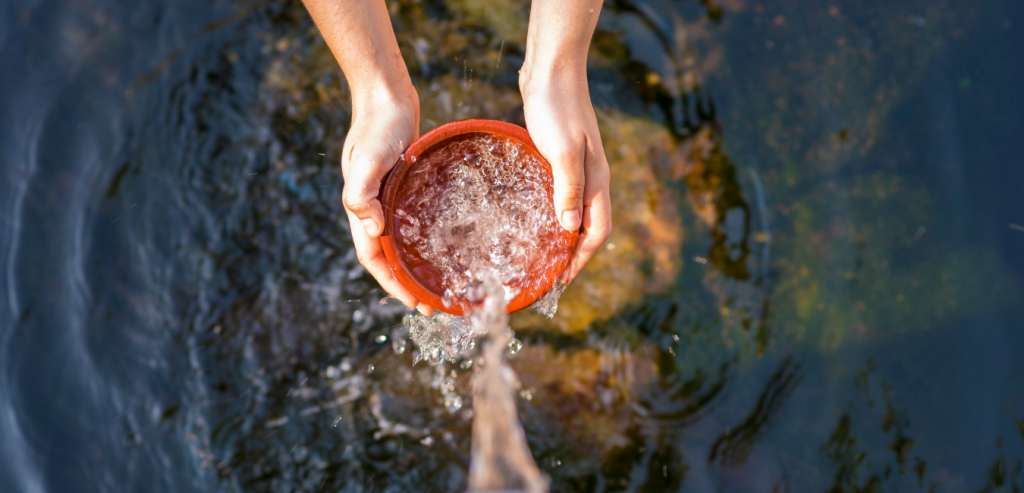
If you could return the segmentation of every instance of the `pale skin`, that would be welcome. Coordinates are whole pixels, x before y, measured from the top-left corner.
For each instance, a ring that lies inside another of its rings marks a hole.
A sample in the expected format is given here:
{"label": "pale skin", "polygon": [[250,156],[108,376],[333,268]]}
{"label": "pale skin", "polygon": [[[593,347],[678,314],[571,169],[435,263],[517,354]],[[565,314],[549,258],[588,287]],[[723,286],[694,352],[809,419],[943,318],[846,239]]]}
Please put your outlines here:
{"label": "pale skin", "polygon": [[[395,279],[383,253],[380,240],[384,222],[383,210],[377,196],[382,178],[394,165],[403,151],[419,136],[419,98],[400,53],[384,0],[303,0],[307,8],[346,76],[352,95],[353,121],[344,145],[341,165],[345,183],[342,197],[359,261],[390,295],[427,315],[433,312]],[[589,93],[586,71],[587,50],[601,9],[602,0],[532,0],[525,60],[519,79],[527,128],[539,151],[553,167],[556,214],[563,228],[580,232],[580,240],[563,280],[571,283],[611,232],[609,171]]]}

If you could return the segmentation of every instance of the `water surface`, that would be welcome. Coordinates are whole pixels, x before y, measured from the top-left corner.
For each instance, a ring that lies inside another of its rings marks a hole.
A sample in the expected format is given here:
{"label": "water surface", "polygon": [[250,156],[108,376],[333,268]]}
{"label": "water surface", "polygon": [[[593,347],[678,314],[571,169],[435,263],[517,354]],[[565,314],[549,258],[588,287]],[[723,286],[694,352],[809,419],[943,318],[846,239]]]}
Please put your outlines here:
{"label": "water surface", "polygon": [[[556,491],[1009,491],[1024,486],[1024,310],[1024,166],[1022,150],[1024,10],[1018,1],[780,2],[608,0],[590,53],[590,85],[612,170],[615,230],[608,244],[566,293],[554,320],[522,312],[511,321],[522,346],[510,361],[521,379],[519,410],[535,459]],[[469,368],[419,364],[400,324],[404,308],[380,302],[385,294],[355,260],[341,208],[340,153],[351,114],[341,73],[299,2],[15,0],[0,4],[0,218],[0,491],[459,491],[466,486],[470,441]],[[422,131],[464,117],[523,122],[516,72],[523,60],[527,2],[389,1],[399,41],[422,101]]]}

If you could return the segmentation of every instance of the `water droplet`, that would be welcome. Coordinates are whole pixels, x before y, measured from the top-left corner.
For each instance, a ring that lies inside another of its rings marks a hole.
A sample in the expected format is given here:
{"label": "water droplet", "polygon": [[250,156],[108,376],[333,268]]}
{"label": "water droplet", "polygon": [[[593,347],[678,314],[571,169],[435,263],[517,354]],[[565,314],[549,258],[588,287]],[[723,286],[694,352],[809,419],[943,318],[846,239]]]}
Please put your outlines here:
{"label": "water droplet", "polygon": [[361,322],[364,318],[364,314],[362,310],[357,310],[353,312],[352,318],[353,322],[357,322],[355,323]]}
{"label": "water droplet", "polygon": [[340,415],[336,417],[331,426],[333,429],[333,427],[337,427],[341,420],[342,420],[342,416]]}
{"label": "water droplet", "polygon": [[456,394],[452,393],[445,396],[444,404],[449,413],[454,413],[458,411],[462,408],[463,404],[462,398]]}
{"label": "water droplet", "polygon": [[433,445],[434,441],[434,440],[431,436],[427,436],[420,440],[421,444],[425,446],[429,446]]}
{"label": "water droplet", "polygon": [[386,342],[387,340],[387,336],[383,334],[377,336],[375,340],[378,344],[382,344]]}
{"label": "water droplet", "polygon": [[516,338],[512,338],[508,344],[508,349],[510,354],[513,355],[517,354],[522,348],[522,343]]}
{"label": "water droplet", "polygon": [[533,397],[532,390],[524,390],[520,392],[520,396],[524,399],[528,401],[531,401]]}
{"label": "water droplet", "polygon": [[367,368],[367,372],[369,373],[373,372],[375,368],[373,364],[369,364]]}
{"label": "water droplet", "polygon": [[460,364],[460,368],[465,370],[471,368],[473,364],[473,363],[472,359],[468,358],[467,358]]}

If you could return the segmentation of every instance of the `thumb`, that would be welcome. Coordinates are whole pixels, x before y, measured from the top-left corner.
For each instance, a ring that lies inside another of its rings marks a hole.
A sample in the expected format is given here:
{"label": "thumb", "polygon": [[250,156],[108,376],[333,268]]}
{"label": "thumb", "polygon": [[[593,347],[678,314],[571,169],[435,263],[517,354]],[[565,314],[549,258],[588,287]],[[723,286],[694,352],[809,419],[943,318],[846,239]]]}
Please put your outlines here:
{"label": "thumb", "polygon": [[344,207],[359,219],[367,235],[371,237],[378,237],[383,233],[384,225],[384,216],[381,204],[378,198],[382,178],[387,170],[376,160],[358,160],[351,167],[344,184],[342,200]]}
{"label": "thumb", "polygon": [[569,231],[578,231],[582,223],[583,198],[585,186],[583,152],[558,152],[551,161],[553,175],[554,201],[557,217],[563,228]]}

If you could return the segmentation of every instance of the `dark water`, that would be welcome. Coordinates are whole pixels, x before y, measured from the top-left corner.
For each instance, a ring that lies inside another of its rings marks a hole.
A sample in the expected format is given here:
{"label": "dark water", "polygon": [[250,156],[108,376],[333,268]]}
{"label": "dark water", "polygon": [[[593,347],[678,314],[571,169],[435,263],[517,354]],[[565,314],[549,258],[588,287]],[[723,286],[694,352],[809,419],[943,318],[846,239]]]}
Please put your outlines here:
{"label": "dark water", "polygon": [[[664,1],[608,0],[591,53],[591,88],[612,167],[616,233],[568,292],[554,321],[522,313],[512,321],[524,345],[511,361],[523,380],[520,413],[535,457],[557,491],[1017,491],[1024,486],[1024,140],[1024,7],[1018,1]],[[350,117],[344,80],[299,2],[10,0],[0,3],[0,259],[0,491],[458,491],[465,486],[469,452],[469,369],[412,364],[415,348],[403,338],[400,306],[378,304],[384,293],[356,263],[341,210],[339,154]],[[524,2],[408,1],[388,3],[423,106],[423,129],[468,116],[523,121],[515,74],[522,61],[527,11]]]}

